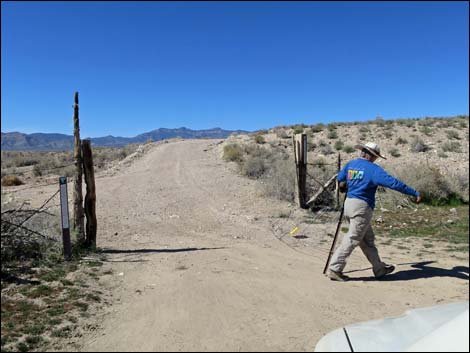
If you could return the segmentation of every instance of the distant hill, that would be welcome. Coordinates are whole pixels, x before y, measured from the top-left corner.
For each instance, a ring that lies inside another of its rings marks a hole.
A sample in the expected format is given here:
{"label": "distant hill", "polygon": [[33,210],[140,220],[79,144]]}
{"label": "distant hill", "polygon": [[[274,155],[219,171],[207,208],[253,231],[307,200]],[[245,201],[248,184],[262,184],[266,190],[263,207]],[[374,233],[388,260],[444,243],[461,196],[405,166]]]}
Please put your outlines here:
{"label": "distant hill", "polygon": [[[93,146],[102,147],[121,147],[128,144],[139,143],[143,143],[150,140],[156,141],[178,137],[188,139],[194,139],[211,138],[215,139],[222,138],[226,138],[232,134],[237,133],[247,133],[247,131],[238,130],[234,131],[217,128],[202,130],[193,130],[183,127],[175,129],[160,128],[130,138],[124,137],[107,136],[90,139]],[[56,150],[69,150],[73,148],[73,136],[69,135],[52,133],[40,133],[26,134],[18,132],[9,132],[5,133],[1,132],[1,150],[39,150],[43,151]]]}

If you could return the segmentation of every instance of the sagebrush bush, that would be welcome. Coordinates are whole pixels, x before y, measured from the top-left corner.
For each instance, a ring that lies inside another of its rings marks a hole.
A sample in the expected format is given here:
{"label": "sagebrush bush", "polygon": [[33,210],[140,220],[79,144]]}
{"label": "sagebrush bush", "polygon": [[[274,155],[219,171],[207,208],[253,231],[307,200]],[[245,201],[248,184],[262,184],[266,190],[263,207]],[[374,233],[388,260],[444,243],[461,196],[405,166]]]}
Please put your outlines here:
{"label": "sagebrush bush", "polygon": [[330,130],[327,137],[330,139],[336,139],[338,136],[337,132],[333,130],[331,132]]}
{"label": "sagebrush bush", "polygon": [[254,134],[254,139],[256,143],[260,144],[264,144],[266,142],[264,136],[262,134],[258,133],[255,136]]}
{"label": "sagebrush bush", "polygon": [[320,124],[316,124],[311,126],[311,130],[313,133],[317,133],[323,131],[325,127],[323,123],[318,123]]}
{"label": "sagebrush bush", "polygon": [[423,140],[418,137],[415,136],[410,143],[411,149],[411,151],[416,153],[425,152],[429,150],[430,149],[428,145],[425,144]]}
{"label": "sagebrush bush", "polygon": [[286,139],[290,137],[284,129],[279,129],[281,130],[277,130],[276,133],[277,137],[281,138],[282,139]]}
{"label": "sagebrush bush", "polygon": [[245,158],[244,162],[241,166],[241,173],[246,176],[253,179],[256,179],[260,177],[267,171],[266,164],[266,160],[259,156],[249,156]]}
{"label": "sagebrush bush", "polygon": [[420,163],[414,163],[402,165],[396,169],[395,174],[398,178],[422,194],[423,201],[435,205],[445,204],[453,199],[457,198],[463,201],[466,197],[467,201],[469,196],[465,196],[461,191],[457,191],[455,187],[452,186],[452,177],[448,176],[445,176],[435,167]]}
{"label": "sagebrush bush", "polygon": [[391,148],[389,151],[390,155],[392,155],[394,157],[400,157],[401,155],[398,149],[396,148]]}
{"label": "sagebrush bush", "polygon": [[362,126],[357,130],[362,133],[366,133],[370,131],[370,130],[369,128],[365,126]]}
{"label": "sagebrush bush", "polygon": [[299,134],[304,132],[304,128],[307,127],[303,124],[298,124],[293,127],[293,133],[295,134]]}
{"label": "sagebrush bush", "polygon": [[225,146],[224,147],[223,158],[228,161],[230,161],[239,162],[243,160],[243,150],[240,145],[233,143]]}
{"label": "sagebrush bush", "polygon": [[407,144],[408,142],[407,140],[401,137],[398,137],[395,142],[395,144]]}
{"label": "sagebrush bush", "polygon": [[334,145],[334,148],[339,151],[340,149],[341,151],[344,146],[344,144],[341,140],[337,140]]}
{"label": "sagebrush bush", "polygon": [[13,175],[6,175],[8,176],[4,176],[1,180],[1,185],[4,186],[16,186],[24,184],[22,180],[20,180],[17,176]]}
{"label": "sagebrush bush", "polygon": [[426,135],[427,136],[431,136],[433,132],[433,129],[430,127],[426,125],[427,126],[423,126],[420,130],[420,132]]}
{"label": "sagebrush bush", "polygon": [[453,141],[447,141],[442,144],[441,147],[444,152],[455,152],[460,153],[462,152],[460,143]]}
{"label": "sagebrush bush", "polygon": [[460,140],[460,138],[459,133],[455,130],[448,130],[447,129],[446,134],[449,139],[453,139]]}
{"label": "sagebrush bush", "polygon": [[355,150],[352,146],[348,145],[346,145],[343,147],[343,151],[346,153],[351,153],[355,151]]}
{"label": "sagebrush bush", "polygon": [[271,163],[265,175],[263,186],[263,191],[265,196],[271,197],[276,199],[289,201],[291,202],[295,200],[296,177],[295,170],[295,165],[294,160],[285,156],[277,156]]}
{"label": "sagebrush bush", "polygon": [[328,132],[329,130],[330,132],[336,130],[337,128],[337,124],[333,123],[331,123],[327,125]]}

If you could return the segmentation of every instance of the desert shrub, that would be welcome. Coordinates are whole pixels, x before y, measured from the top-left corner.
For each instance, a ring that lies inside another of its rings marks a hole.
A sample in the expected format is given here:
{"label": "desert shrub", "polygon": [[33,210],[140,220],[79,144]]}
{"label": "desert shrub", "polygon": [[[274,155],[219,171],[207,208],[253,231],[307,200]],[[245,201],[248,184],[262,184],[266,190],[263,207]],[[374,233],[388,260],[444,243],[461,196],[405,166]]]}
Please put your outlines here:
{"label": "desert shrub", "polygon": [[460,137],[457,131],[453,130],[448,130],[447,129],[446,134],[449,139],[453,139],[460,140]]}
{"label": "desert shrub", "polygon": [[250,156],[246,158],[244,162],[241,166],[241,173],[246,176],[250,178],[256,179],[262,176],[266,171],[267,170],[266,165],[266,160],[261,157],[257,156]]}
{"label": "desert shrub", "polygon": [[376,117],[374,122],[377,126],[381,127],[385,126],[385,122],[383,118],[379,116],[377,117]]}
{"label": "desert shrub", "polygon": [[355,150],[352,146],[348,145],[346,145],[343,147],[343,151],[346,153],[351,153],[355,151]]}
{"label": "desert shrub", "polygon": [[443,158],[448,158],[448,156],[444,151],[440,150],[438,152],[438,157]]}
{"label": "desert shrub", "polygon": [[401,137],[398,137],[396,141],[395,140],[395,144],[401,144],[399,145],[407,144],[408,142],[407,140]]}
{"label": "desert shrub", "polygon": [[428,145],[425,144],[423,140],[422,140],[418,137],[415,136],[410,143],[411,149],[411,151],[417,153],[421,152],[425,152],[429,150],[430,149]]}
{"label": "desert shrub", "polygon": [[1,185],[4,186],[16,186],[24,184],[17,176],[13,175],[7,175],[1,179]]}
{"label": "desert shrub", "polygon": [[243,149],[237,144],[233,143],[225,146],[224,147],[223,157],[226,161],[230,161],[239,162],[243,160]]}
{"label": "desert shrub", "polygon": [[385,138],[389,139],[390,138],[393,136],[393,132],[389,130],[385,130],[387,131],[384,131],[384,134]]}
{"label": "desert shrub", "polygon": [[410,128],[412,128],[416,126],[416,122],[415,121],[410,119],[407,119],[404,121],[404,125]]}
{"label": "desert shrub", "polygon": [[359,136],[359,140],[362,141],[366,140],[367,139],[367,135],[366,134],[362,134]]}
{"label": "desert shrub", "polygon": [[334,148],[339,151],[340,149],[341,151],[344,146],[344,144],[341,140],[337,140],[334,145]]}
{"label": "desert shrub", "polygon": [[263,186],[263,192],[265,196],[271,197],[276,199],[289,201],[292,202],[295,198],[295,190],[296,186],[295,179],[296,178],[295,171],[295,165],[293,160],[288,158],[278,156],[278,157],[273,160],[265,174]]}
{"label": "desert shrub", "polygon": [[33,168],[33,174],[35,177],[42,176],[42,172],[40,166],[36,164]]}
{"label": "desert shrub", "polygon": [[321,157],[319,157],[315,159],[312,163],[314,165],[318,167],[323,167],[327,165],[327,161],[323,158]]}
{"label": "desert shrub", "polygon": [[470,193],[469,184],[469,174],[468,165],[463,169],[465,170],[451,172],[447,179],[449,183],[451,191],[456,195],[457,195],[460,200],[465,203],[469,203],[469,191]]}
{"label": "desert shrub", "polygon": [[279,129],[281,130],[277,130],[276,133],[277,137],[282,139],[286,139],[290,137],[286,132],[284,129]]}
{"label": "desert shrub", "polygon": [[331,123],[327,125],[328,132],[329,131],[333,131],[337,129],[337,124]]}
{"label": "desert shrub", "polygon": [[303,124],[299,124],[294,126],[293,127],[293,133],[295,134],[299,134],[304,132],[304,128],[307,127]]}
{"label": "desert shrub", "polygon": [[431,136],[433,132],[433,129],[427,125],[421,127],[420,132],[426,135],[427,136]]}
{"label": "desert shrub", "polygon": [[317,146],[318,145],[310,140],[308,140],[307,143],[307,150],[310,152],[315,150]]}
{"label": "desert shrub", "polygon": [[434,119],[430,118],[425,118],[423,119],[419,119],[418,121],[418,125],[425,127],[429,127],[433,125],[434,123]]}
{"label": "desert shrub", "polygon": [[256,143],[260,144],[264,144],[266,142],[264,136],[261,134],[258,133],[254,135],[254,139]]}
{"label": "desert shrub", "polygon": [[400,157],[401,155],[398,149],[396,148],[391,148],[389,151],[390,155],[392,155],[394,157]]}
{"label": "desert shrub", "polygon": [[423,201],[434,205],[440,205],[445,204],[457,197],[458,199],[462,199],[462,195],[457,195],[446,177],[435,167],[430,167],[424,164],[407,164],[397,168],[396,173],[397,177],[408,185],[412,187],[420,193],[423,199]]}
{"label": "desert shrub", "polygon": [[370,131],[368,127],[366,126],[362,126],[357,130],[362,133],[366,133]]}
{"label": "desert shrub", "polygon": [[396,124],[395,123],[393,120],[386,120],[385,123],[386,126],[391,127]]}
{"label": "desert shrub", "polygon": [[461,147],[460,143],[453,141],[447,141],[442,144],[441,147],[444,152],[454,152],[461,153]]}
{"label": "desert shrub", "polygon": [[331,132],[330,130],[327,137],[330,139],[336,139],[338,136],[337,132],[333,130]]}
{"label": "desert shrub", "polygon": [[325,127],[323,123],[318,123],[320,124],[316,124],[311,126],[311,130],[313,133],[317,133],[323,131]]}
{"label": "desert shrub", "polygon": [[334,152],[332,148],[329,144],[322,144],[324,145],[320,145],[318,149],[319,153],[323,154],[324,155],[328,155],[334,153]]}

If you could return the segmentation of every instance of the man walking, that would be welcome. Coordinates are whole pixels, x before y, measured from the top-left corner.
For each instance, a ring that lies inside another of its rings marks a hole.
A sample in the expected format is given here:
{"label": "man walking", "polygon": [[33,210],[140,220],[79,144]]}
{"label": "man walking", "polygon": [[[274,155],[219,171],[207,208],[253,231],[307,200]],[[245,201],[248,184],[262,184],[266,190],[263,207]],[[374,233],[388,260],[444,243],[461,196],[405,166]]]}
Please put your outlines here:
{"label": "man walking", "polygon": [[344,215],[350,222],[350,226],[340,245],[335,252],[330,262],[328,276],[331,280],[346,281],[350,278],[342,273],[348,258],[358,244],[372,266],[375,277],[380,278],[394,271],[394,265],[388,265],[381,261],[374,241],[375,236],[370,224],[375,206],[375,194],[378,186],[386,187],[417,198],[416,203],[421,202],[421,197],[418,192],[387,173],[378,165],[374,163],[378,157],[385,159],[380,153],[380,149],[377,144],[369,142],[364,145],[356,145],[355,148],[361,151],[360,158],[350,161],[339,173],[337,178],[341,185],[347,184],[347,196],[344,207]]}

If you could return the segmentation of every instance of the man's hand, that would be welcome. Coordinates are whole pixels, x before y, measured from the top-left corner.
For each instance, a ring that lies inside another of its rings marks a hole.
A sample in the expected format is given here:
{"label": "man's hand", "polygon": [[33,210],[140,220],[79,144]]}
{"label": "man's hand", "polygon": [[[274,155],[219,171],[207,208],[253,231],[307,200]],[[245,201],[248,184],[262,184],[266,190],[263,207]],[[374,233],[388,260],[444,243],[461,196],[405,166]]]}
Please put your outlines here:
{"label": "man's hand", "polygon": [[345,193],[347,190],[347,183],[344,181],[340,182],[339,183],[339,189],[341,193]]}
{"label": "man's hand", "polygon": [[416,203],[419,204],[422,200],[422,198],[420,194],[416,199]]}

